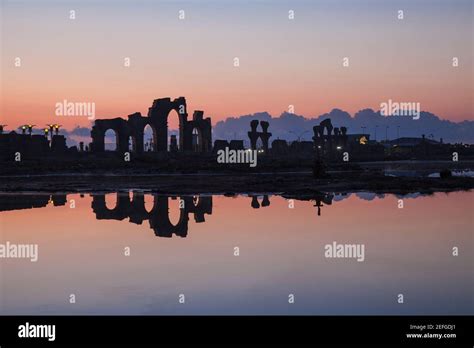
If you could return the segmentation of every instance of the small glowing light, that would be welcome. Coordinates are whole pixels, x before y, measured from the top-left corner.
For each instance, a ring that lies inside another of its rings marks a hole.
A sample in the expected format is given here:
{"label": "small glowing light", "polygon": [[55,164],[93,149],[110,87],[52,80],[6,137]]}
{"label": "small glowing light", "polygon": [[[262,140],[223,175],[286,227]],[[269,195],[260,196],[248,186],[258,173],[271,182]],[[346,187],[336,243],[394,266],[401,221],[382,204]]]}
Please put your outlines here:
{"label": "small glowing light", "polygon": [[341,146],[337,146],[338,151],[339,150],[343,148]]}

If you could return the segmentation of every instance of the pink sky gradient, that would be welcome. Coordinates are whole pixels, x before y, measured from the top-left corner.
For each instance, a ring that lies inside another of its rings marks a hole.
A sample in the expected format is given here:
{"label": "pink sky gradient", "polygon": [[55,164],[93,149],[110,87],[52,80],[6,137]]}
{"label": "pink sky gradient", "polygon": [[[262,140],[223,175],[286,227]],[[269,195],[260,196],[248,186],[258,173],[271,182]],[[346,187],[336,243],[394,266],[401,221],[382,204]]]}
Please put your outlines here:
{"label": "pink sky gradient", "polygon": [[[237,1],[224,4],[212,1],[197,3],[188,1],[175,3],[142,1],[135,5],[126,1],[112,6],[103,1],[79,2],[2,2],[2,97],[0,121],[11,130],[24,123],[32,123],[42,127],[47,123],[60,123],[68,128],[91,125],[86,117],[59,117],[54,115],[55,103],[65,100],[76,102],[95,102],[97,118],[123,117],[137,111],[145,113],[155,98],[186,96],[188,103],[188,113],[200,108],[214,123],[227,117],[265,111],[277,116],[293,105],[297,114],[314,117],[338,107],[352,114],[363,108],[380,109],[380,103],[390,100],[421,103],[421,109],[452,121],[473,120],[472,5],[469,1],[456,0],[451,2],[436,1],[429,5],[422,1],[392,3],[325,1],[318,3],[299,1],[274,3]],[[405,9],[405,20],[397,20],[398,7]],[[178,20],[179,9],[185,9],[186,20]],[[295,21],[288,20],[288,9],[295,10]],[[131,67],[123,67],[124,57],[131,57]],[[350,66],[345,69],[342,65],[343,57],[349,57]],[[452,57],[459,57],[459,68],[452,67]],[[14,67],[15,57],[22,58],[22,67]],[[177,120],[175,116],[169,120],[171,128],[176,128]],[[233,57],[240,58],[240,67],[233,67]],[[70,9],[76,10],[76,20],[69,19]]]}

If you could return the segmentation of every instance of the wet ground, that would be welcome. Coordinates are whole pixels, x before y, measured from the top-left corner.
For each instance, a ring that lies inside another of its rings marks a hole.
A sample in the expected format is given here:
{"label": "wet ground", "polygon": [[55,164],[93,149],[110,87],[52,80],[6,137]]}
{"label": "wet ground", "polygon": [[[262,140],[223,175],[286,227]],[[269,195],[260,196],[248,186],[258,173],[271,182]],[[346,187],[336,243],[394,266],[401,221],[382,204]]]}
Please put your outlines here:
{"label": "wet ground", "polygon": [[111,191],[140,189],[163,193],[228,193],[251,192],[277,192],[290,196],[300,197],[308,196],[321,191],[364,191],[402,193],[411,192],[422,192],[426,193],[444,191],[467,190],[474,188],[474,178],[454,176],[450,178],[420,177],[399,177],[387,176],[382,173],[363,171],[365,172],[331,172],[327,178],[315,179],[310,172],[235,174],[165,174],[161,175],[143,174],[126,175],[122,174],[36,175],[13,177],[1,177],[0,191],[8,192],[23,191],[42,192],[40,191],[58,192]]}

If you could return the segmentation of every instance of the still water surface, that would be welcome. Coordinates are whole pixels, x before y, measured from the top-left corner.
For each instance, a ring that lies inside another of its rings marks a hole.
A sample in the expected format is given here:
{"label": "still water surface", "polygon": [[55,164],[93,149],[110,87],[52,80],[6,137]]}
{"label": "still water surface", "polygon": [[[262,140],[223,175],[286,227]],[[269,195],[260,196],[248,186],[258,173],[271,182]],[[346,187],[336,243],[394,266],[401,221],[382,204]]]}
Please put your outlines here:
{"label": "still water surface", "polygon": [[[474,314],[473,216],[474,192],[437,193],[429,196],[414,194],[406,196],[378,195],[368,192],[340,194],[328,193],[309,201],[291,200],[275,195],[201,196],[169,197],[145,193],[124,193],[116,194],[0,194],[0,243],[39,244],[38,262],[21,259],[0,259],[0,314],[313,314],[320,315],[355,314]],[[325,258],[325,245],[334,243],[364,244],[364,262],[351,258]],[[399,294],[403,294],[404,304],[397,303]],[[459,248],[459,256],[453,256],[453,247]],[[70,303],[70,294],[75,294],[75,303]],[[294,303],[288,303],[290,293],[294,296]],[[179,302],[180,294],[184,295],[185,304]]]}

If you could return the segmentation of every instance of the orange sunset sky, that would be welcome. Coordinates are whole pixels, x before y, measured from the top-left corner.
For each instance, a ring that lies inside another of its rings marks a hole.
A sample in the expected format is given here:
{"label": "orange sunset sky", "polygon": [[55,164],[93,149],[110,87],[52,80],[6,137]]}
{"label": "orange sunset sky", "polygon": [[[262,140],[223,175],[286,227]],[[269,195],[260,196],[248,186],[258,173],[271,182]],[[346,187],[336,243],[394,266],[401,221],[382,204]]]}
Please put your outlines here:
{"label": "orange sunset sky", "polygon": [[[468,0],[434,1],[343,1],[172,1],[2,1],[1,6],[1,107],[0,121],[10,130],[24,123],[32,123],[42,127],[47,123],[59,123],[70,129],[76,126],[91,126],[87,117],[55,116],[55,104],[64,100],[96,103],[96,118],[122,117],[138,111],[145,115],[154,98],[186,96],[189,115],[195,109],[204,110],[214,123],[227,117],[266,111],[276,117],[293,105],[296,114],[314,117],[338,107],[352,114],[363,108],[380,109],[380,103],[389,100],[421,103],[421,109],[452,121],[473,120],[473,2]],[[343,57],[349,57],[349,67],[343,67]],[[178,120],[171,118],[170,127],[175,128]],[[397,18],[399,9],[404,11],[404,19]],[[459,66],[453,67],[453,57],[458,58]],[[123,66],[127,56],[130,60],[130,67]],[[294,19],[289,19],[289,11],[294,11]],[[71,11],[75,11],[75,19],[70,19]],[[21,58],[21,66],[16,66],[17,58]],[[240,65],[234,66],[236,56]]]}

